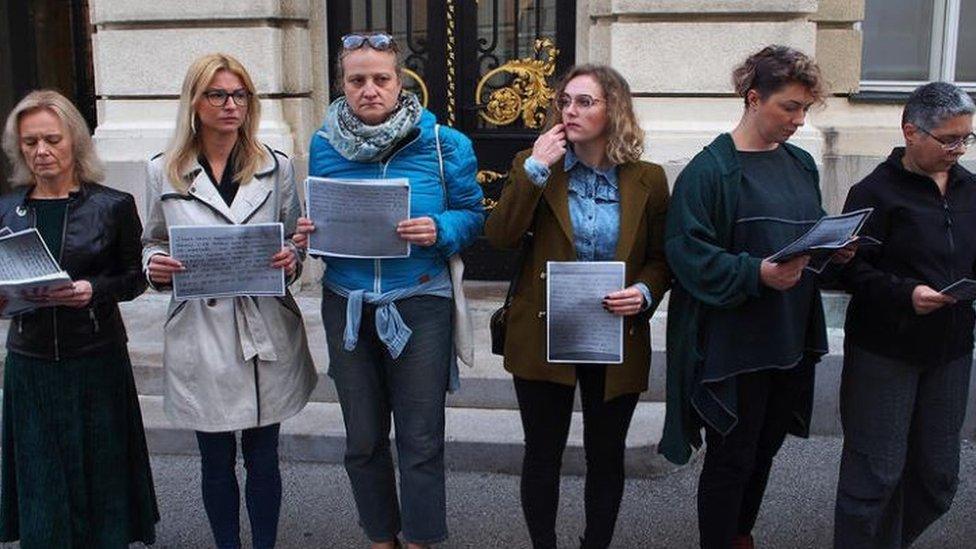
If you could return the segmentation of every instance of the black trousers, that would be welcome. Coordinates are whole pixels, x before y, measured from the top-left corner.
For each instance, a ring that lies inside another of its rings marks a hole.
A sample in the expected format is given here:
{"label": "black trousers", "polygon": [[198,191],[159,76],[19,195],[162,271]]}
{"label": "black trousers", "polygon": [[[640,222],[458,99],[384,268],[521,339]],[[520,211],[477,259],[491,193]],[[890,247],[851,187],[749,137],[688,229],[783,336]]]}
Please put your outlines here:
{"label": "black trousers", "polygon": [[[558,505],[562,456],[567,441],[574,401],[575,387],[551,382],[528,380],[516,377],[514,381],[525,438],[525,450],[521,480],[521,500],[526,523],[535,549],[556,548],[555,524]],[[626,394],[604,403],[606,365],[577,366],[577,378],[580,386],[584,423],[584,446],[587,466],[584,491],[586,524],[582,544],[583,548],[606,548],[611,543],[624,486],[624,458],[626,437],[639,395]]]}
{"label": "black trousers", "polygon": [[728,549],[736,535],[749,535],[755,525],[766,487],[774,456],[778,453],[792,422],[796,402],[805,391],[811,390],[813,382],[813,364],[805,360],[795,367],[785,370],[765,370],[737,375],[736,381],[738,422],[725,437],[706,425],[706,452],[698,489],[698,504],[700,543],[703,549]]}

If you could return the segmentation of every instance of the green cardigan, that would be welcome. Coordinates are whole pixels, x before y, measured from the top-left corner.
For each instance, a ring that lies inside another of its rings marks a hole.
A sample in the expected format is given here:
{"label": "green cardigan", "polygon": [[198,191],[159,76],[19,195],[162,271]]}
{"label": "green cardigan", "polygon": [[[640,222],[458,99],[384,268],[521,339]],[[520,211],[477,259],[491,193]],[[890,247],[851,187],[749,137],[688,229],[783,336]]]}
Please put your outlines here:
{"label": "green cardigan", "polygon": [[[734,143],[730,134],[720,135],[695,156],[676,181],[670,203],[665,232],[665,254],[675,278],[668,307],[667,332],[667,404],[664,431],[657,451],[676,464],[686,464],[693,449],[701,446],[702,420],[691,404],[696,368],[703,358],[697,345],[701,325],[707,308],[734,308],[760,293],[759,271],[761,260],[746,253],[734,254],[727,251],[731,246],[738,196],[742,175]],[[814,159],[803,150],[787,143],[786,150],[814,174],[819,199],[819,177]],[[810,418],[790,431],[802,436]]]}

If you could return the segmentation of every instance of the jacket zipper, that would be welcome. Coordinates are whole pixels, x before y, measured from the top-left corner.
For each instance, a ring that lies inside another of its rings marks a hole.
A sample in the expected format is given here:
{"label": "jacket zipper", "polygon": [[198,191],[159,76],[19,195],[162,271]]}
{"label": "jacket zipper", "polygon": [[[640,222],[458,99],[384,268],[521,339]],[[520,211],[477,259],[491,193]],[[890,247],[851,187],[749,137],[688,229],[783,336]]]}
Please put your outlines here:
{"label": "jacket zipper", "polygon": [[[28,210],[30,215],[29,226],[32,228],[36,228],[36,213],[32,207]],[[18,333],[21,334],[23,333],[23,314],[17,316],[18,324]]]}
{"label": "jacket zipper", "polygon": [[[66,230],[71,204],[70,198],[65,208],[65,212],[62,225],[62,230],[58,261],[59,266],[63,263],[63,255],[65,244]],[[54,359],[57,363],[60,359],[57,314],[57,307],[53,307],[52,313],[54,332]]]}
{"label": "jacket zipper", "polygon": [[[947,198],[943,195],[943,204],[947,237],[949,247],[950,257],[954,256],[955,252],[954,238],[952,232],[953,225],[952,220],[950,207]],[[950,283],[955,282],[955,276],[953,263],[952,263],[951,258],[949,264]]]}
{"label": "jacket zipper", "polygon": [[94,329],[94,333],[98,334],[100,330],[100,326],[92,306],[88,308],[90,318],[93,324]]}
{"label": "jacket zipper", "polygon": [[[374,259],[374,282],[373,291],[376,293],[382,293],[382,259]],[[420,139],[420,133],[419,132],[416,137],[408,143],[396,151],[384,162],[380,162],[381,170],[381,177],[386,178],[387,169],[392,160],[403,150],[407,148]]]}
{"label": "jacket zipper", "polygon": [[[949,284],[953,283],[956,278],[954,266],[955,246],[954,239],[952,231],[953,225],[949,203],[947,197],[948,189],[947,187],[946,192],[942,197],[945,222],[949,251],[949,260],[948,264],[949,270]],[[950,305],[949,312],[949,326],[947,332],[952,335],[955,322],[956,309]],[[942,363],[945,363],[948,352],[948,340],[944,338],[942,353]]]}

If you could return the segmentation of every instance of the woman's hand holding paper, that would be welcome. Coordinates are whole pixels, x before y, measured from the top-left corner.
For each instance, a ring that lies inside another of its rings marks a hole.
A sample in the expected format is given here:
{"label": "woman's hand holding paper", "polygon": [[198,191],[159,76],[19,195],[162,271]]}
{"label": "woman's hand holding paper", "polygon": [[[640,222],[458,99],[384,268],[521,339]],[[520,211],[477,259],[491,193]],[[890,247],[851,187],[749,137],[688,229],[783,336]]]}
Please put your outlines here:
{"label": "woman's hand holding paper", "polygon": [[631,286],[624,289],[608,294],[604,299],[604,308],[611,313],[620,316],[629,316],[640,312],[644,305],[644,294],[635,286]]}
{"label": "woman's hand holding paper", "polygon": [[422,246],[431,246],[435,244],[437,240],[437,226],[433,219],[425,216],[401,221],[397,226],[397,232],[400,238],[414,244]]}

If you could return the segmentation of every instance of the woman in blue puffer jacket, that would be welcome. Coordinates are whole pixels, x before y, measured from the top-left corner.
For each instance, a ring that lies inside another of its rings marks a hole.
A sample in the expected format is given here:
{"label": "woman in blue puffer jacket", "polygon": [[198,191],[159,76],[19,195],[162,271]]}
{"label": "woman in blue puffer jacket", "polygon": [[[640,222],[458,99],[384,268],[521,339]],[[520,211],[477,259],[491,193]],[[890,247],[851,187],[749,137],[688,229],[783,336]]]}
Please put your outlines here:
{"label": "woman in blue puffer jacket", "polygon": [[[326,257],[322,309],[330,359],[329,375],[335,380],[347,434],[345,461],[362,525],[374,548],[395,548],[401,531],[408,547],[424,547],[447,539],[444,463],[444,408],[446,391],[457,387],[457,368],[454,356],[452,321],[454,311],[448,258],[473,242],[483,229],[482,191],[475,179],[477,164],[470,141],[454,129],[438,127],[434,114],[423,108],[415,95],[402,90],[396,45],[390,35],[376,34],[343,36],[337,69],[344,96],[331,105],[324,124],[310,142],[310,176],[351,179],[408,178],[411,193],[410,218],[397,226],[399,236],[412,244],[410,257],[394,259],[357,259]],[[400,478],[399,506],[389,439],[391,412],[395,426]],[[309,219],[301,219],[298,231],[306,235],[315,229]]]}

